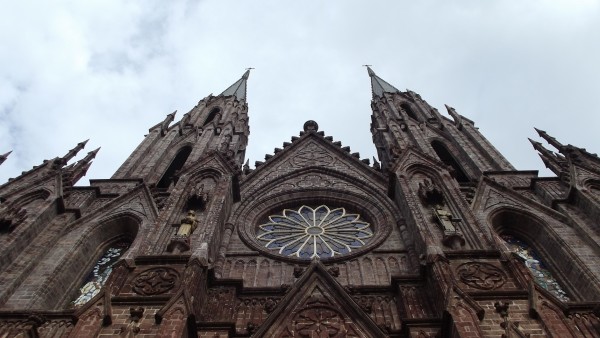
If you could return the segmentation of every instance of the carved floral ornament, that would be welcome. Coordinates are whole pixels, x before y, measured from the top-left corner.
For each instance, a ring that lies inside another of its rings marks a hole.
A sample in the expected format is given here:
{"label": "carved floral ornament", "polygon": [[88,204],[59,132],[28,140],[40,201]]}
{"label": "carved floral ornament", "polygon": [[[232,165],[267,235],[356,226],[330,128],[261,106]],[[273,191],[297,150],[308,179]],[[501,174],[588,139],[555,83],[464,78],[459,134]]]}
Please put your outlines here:
{"label": "carved floral ornament", "polygon": [[350,214],[343,208],[330,209],[328,206],[322,205],[313,209],[308,206],[302,206],[296,210],[284,209],[281,214],[269,216],[267,222],[259,226],[256,237],[267,249],[276,250],[281,255],[305,259],[322,258],[331,258],[349,253],[366,245],[374,233],[370,224],[362,220],[359,214]]}
{"label": "carved floral ornament", "polygon": [[460,281],[474,288],[485,290],[491,290],[499,288],[506,282],[507,276],[502,270],[492,264],[480,262],[468,262],[458,266],[456,271]]}

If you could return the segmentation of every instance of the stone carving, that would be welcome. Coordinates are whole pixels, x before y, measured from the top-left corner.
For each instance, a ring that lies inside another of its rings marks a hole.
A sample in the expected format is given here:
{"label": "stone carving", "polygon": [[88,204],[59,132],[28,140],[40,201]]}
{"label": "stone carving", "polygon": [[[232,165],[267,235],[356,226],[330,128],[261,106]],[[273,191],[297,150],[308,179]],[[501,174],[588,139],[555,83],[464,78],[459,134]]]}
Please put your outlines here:
{"label": "stone carving", "polygon": [[24,221],[27,216],[27,212],[25,209],[17,207],[11,204],[4,203],[0,205],[0,222],[0,232],[9,232]]}
{"label": "stone carving", "polygon": [[446,246],[454,249],[458,249],[465,245],[465,240],[461,232],[456,228],[455,223],[462,221],[460,218],[455,218],[445,205],[439,204],[433,207],[433,214],[435,219],[439,224],[443,231],[443,236],[442,243]]}
{"label": "stone carving", "polygon": [[126,326],[121,326],[120,331],[120,337],[125,337],[129,338],[135,337],[140,331],[140,321],[143,317],[144,309],[143,307],[136,307],[138,308],[130,307],[130,323]]}
{"label": "stone carving", "polygon": [[424,205],[438,205],[443,204],[444,196],[440,189],[430,180],[424,178],[423,182],[419,182],[418,194],[421,200]]}
{"label": "stone carving", "polygon": [[313,187],[326,187],[331,186],[332,183],[329,180],[323,179],[323,177],[319,175],[310,174],[303,177],[300,180],[297,184],[297,186],[304,188]]}
{"label": "stone carving", "polygon": [[188,236],[196,229],[197,225],[196,215],[195,211],[191,210],[189,210],[186,217],[181,220],[181,223],[177,233],[177,236]]}
{"label": "stone carving", "polygon": [[179,275],[177,271],[173,269],[164,267],[152,268],[141,273],[136,276],[133,281],[133,291],[138,294],[147,296],[161,294],[165,293],[174,288],[179,280]]}
{"label": "stone carving", "polygon": [[500,269],[492,264],[480,262],[468,262],[458,266],[456,270],[460,281],[474,288],[485,290],[493,290],[499,288],[505,283],[507,278],[505,273]]}
{"label": "stone carving", "polygon": [[292,161],[293,165],[297,167],[301,167],[317,165],[330,165],[334,160],[332,156],[328,154],[325,150],[313,143],[306,146],[304,150],[296,154]]}
{"label": "stone carving", "polygon": [[335,267],[332,267],[327,270],[329,274],[335,278],[339,277],[340,273],[340,270],[338,266],[333,266]]}
{"label": "stone carving", "polygon": [[306,309],[299,312],[294,321],[294,329],[303,337],[335,337],[339,334],[342,334],[345,327],[343,317],[336,311],[332,309],[323,307],[311,309]]}
{"label": "stone carving", "polygon": [[273,298],[267,298],[266,302],[265,300],[264,308],[266,312],[270,314],[271,313],[274,311],[277,304]]}
{"label": "stone carving", "polygon": [[435,183],[428,179],[424,179],[419,185],[417,193],[423,205],[431,207],[433,220],[439,224],[443,232],[443,236],[442,243],[446,246],[454,249],[458,249],[465,245],[465,239],[455,224],[462,220],[453,216],[447,204],[443,193]]}
{"label": "stone carving", "polygon": [[460,221],[460,219],[454,218],[451,212],[449,212],[443,205],[437,204],[433,209],[434,214],[437,220],[442,227],[445,232],[456,232],[457,230],[455,226],[454,227],[454,222]]}

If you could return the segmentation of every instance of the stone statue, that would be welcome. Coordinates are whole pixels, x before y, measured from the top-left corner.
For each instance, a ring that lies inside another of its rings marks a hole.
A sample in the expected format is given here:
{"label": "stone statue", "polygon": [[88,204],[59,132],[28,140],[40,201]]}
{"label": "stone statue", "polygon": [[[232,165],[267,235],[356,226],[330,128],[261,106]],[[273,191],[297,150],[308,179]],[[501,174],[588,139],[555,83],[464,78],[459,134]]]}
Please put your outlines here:
{"label": "stone statue", "polygon": [[182,236],[186,237],[190,236],[192,232],[196,229],[197,225],[196,215],[195,211],[191,210],[189,210],[186,217],[182,219],[177,234],[178,236]]}
{"label": "stone statue", "polygon": [[436,217],[438,221],[443,228],[444,232],[455,232],[457,231],[453,223],[453,221],[458,221],[453,218],[453,214],[446,210],[443,205],[439,204],[435,205],[433,210]]}

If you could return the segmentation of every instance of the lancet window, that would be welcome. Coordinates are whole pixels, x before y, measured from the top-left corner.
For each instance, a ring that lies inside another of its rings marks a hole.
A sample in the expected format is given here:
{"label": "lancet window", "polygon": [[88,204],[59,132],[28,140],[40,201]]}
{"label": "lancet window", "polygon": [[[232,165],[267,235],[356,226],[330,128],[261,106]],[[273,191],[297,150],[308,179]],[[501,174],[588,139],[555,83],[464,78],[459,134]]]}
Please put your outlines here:
{"label": "lancet window", "polygon": [[77,307],[86,303],[98,294],[108,279],[112,271],[112,268],[129,247],[131,243],[127,240],[120,240],[113,243],[107,248],[86,277],[80,288],[75,300],[72,301],[72,305]]}
{"label": "lancet window", "polygon": [[445,145],[438,141],[433,141],[431,144],[433,149],[443,163],[453,168],[455,177],[457,181],[462,183],[469,182],[469,179],[453,156],[446,147]]}
{"label": "lancet window", "polygon": [[510,249],[520,257],[525,265],[531,273],[535,282],[558,298],[563,301],[569,301],[570,299],[567,294],[547,267],[536,250],[520,239],[511,235],[501,235],[502,239],[506,242]]}
{"label": "lancet window", "polygon": [[205,126],[214,120],[214,119],[219,112],[220,114],[220,109],[218,108],[213,108],[209,113],[209,114],[206,119],[203,125],[204,126]]}
{"label": "lancet window", "polygon": [[192,151],[192,147],[186,146],[181,149],[177,154],[167,169],[158,183],[157,188],[167,189],[173,181],[176,183],[176,173],[182,168]]}
{"label": "lancet window", "polygon": [[416,115],[412,109],[407,103],[404,103],[400,105],[400,106],[409,117],[413,119],[418,120],[418,119]]}

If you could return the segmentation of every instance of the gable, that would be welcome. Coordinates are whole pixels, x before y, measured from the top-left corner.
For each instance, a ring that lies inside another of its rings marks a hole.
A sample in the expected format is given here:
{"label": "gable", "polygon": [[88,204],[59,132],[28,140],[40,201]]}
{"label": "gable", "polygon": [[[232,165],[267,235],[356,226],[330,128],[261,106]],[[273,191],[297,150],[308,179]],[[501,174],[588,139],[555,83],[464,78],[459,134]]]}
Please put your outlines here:
{"label": "gable", "polygon": [[338,177],[340,181],[352,182],[358,185],[362,184],[372,187],[377,187],[379,191],[386,186],[386,178],[378,171],[356,157],[358,155],[351,155],[348,147],[341,148],[341,144],[316,133],[310,132],[297,139],[293,139],[293,144],[286,143],[283,150],[279,151],[273,156],[267,156],[268,160],[263,164],[257,161],[257,168],[247,176],[241,183],[242,198],[254,195],[257,191],[264,190],[267,186],[277,183],[281,183],[289,177],[297,177],[310,172],[320,172],[325,175],[315,174],[305,179],[303,183],[298,182],[298,188],[319,187],[329,186],[326,181],[332,181],[324,176]]}
{"label": "gable", "polygon": [[380,337],[385,336],[369,316],[364,313],[334,278],[329,275],[325,268],[318,260],[314,260],[311,264],[279,303],[273,312],[261,326],[260,330],[253,335],[257,337],[373,337]]}

